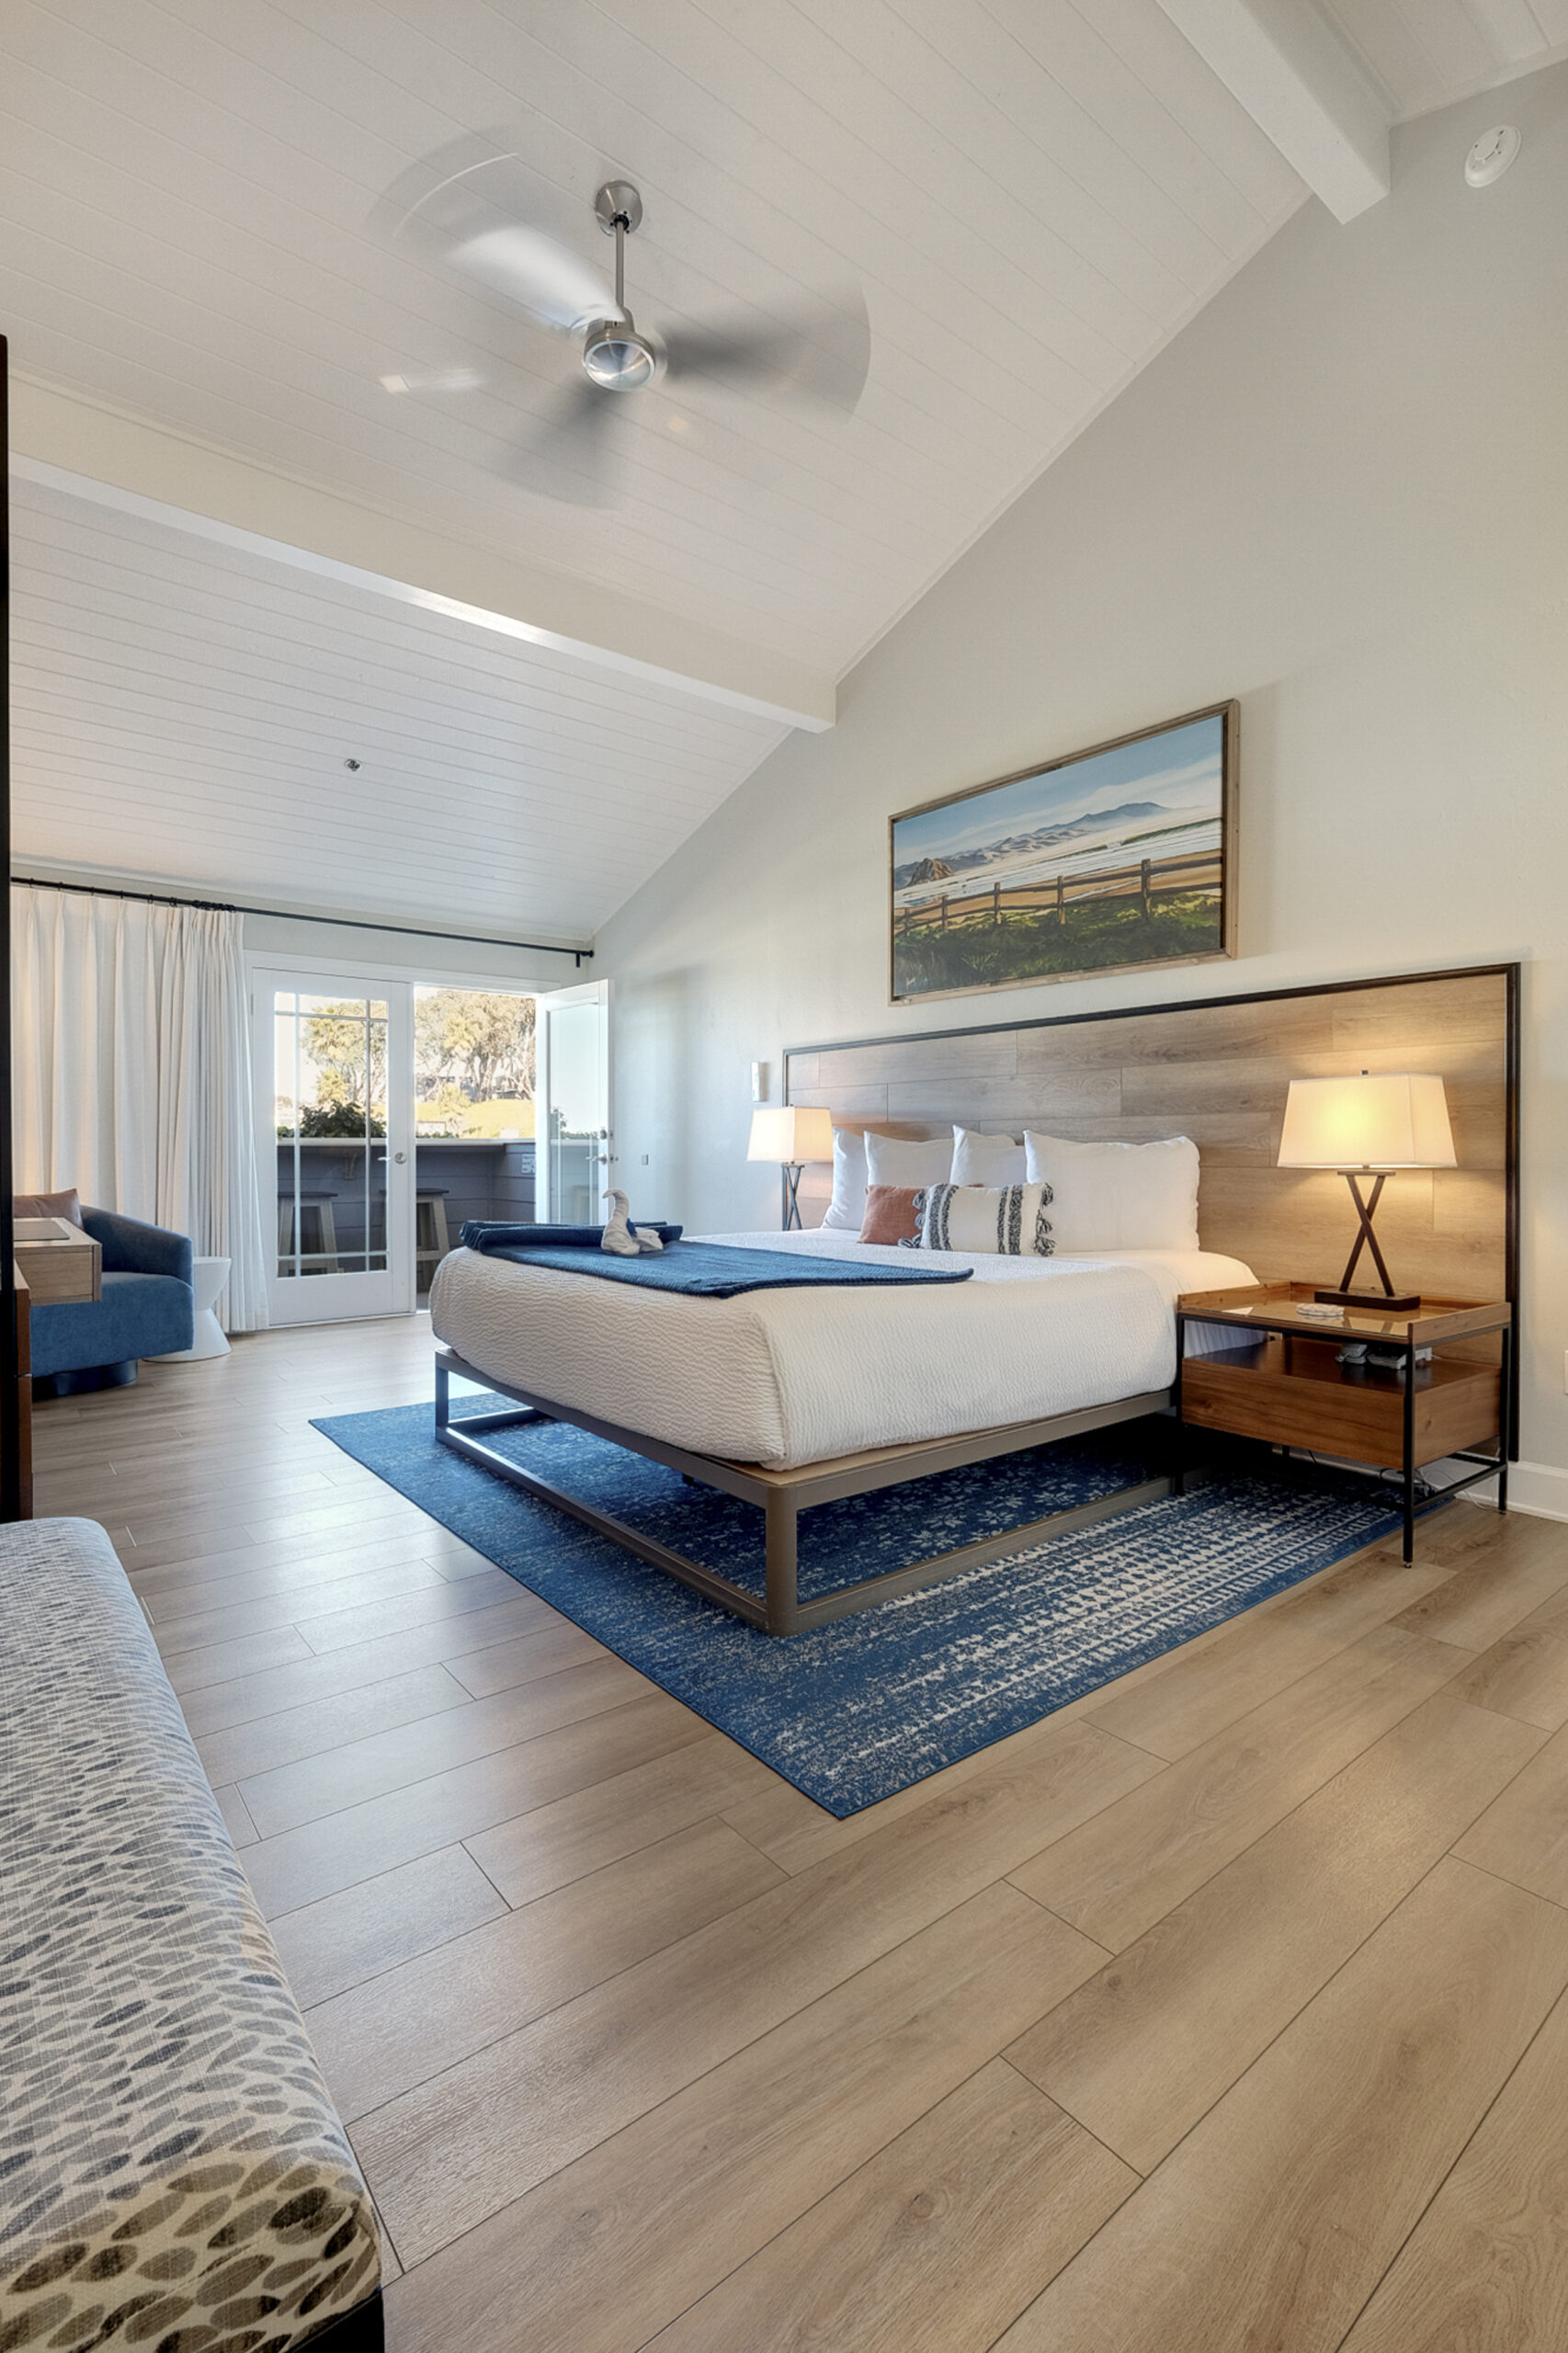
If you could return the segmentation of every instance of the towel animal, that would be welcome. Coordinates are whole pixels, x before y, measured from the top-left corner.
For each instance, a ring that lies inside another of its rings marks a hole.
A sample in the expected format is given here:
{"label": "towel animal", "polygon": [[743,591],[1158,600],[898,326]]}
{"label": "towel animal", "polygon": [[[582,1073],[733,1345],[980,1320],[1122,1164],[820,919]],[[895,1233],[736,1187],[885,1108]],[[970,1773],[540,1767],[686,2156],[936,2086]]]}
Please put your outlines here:
{"label": "towel animal", "polygon": [[629,1222],[629,1199],[625,1193],[616,1188],[606,1192],[604,1199],[610,1204],[611,1213],[606,1224],[600,1246],[604,1251],[619,1256],[633,1256],[663,1250],[663,1244],[659,1234],[650,1232],[632,1234]]}

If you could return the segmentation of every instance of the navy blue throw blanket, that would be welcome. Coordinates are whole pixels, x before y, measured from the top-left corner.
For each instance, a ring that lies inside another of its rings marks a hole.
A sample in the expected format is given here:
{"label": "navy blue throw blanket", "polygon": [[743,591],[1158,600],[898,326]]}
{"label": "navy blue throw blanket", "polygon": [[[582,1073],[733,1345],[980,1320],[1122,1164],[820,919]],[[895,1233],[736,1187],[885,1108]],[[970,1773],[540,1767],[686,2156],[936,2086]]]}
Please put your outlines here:
{"label": "navy blue throw blanket", "polygon": [[[771,1288],[901,1285],[969,1280],[971,1269],[931,1268],[802,1256],[745,1246],[675,1240],[661,1252],[631,1258],[606,1253],[595,1243],[565,1245],[495,1239],[495,1228],[472,1247],[515,1263],[634,1284],[668,1292],[722,1299]],[[551,1231],[519,1226],[509,1233],[523,1235]]]}

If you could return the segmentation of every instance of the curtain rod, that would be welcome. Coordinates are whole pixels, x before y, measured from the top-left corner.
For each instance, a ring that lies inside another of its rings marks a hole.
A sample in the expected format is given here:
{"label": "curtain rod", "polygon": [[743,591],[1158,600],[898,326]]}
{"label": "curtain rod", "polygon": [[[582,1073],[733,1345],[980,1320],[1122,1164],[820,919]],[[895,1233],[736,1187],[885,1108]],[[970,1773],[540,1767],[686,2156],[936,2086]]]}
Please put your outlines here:
{"label": "curtain rod", "polygon": [[142,903],[184,906],[202,911],[251,913],[278,919],[332,925],[340,928],[364,928],[388,934],[460,943],[503,947],[572,956],[577,968],[596,952],[590,948],[570,948],[557,944],[500,939],[483,935],[465,935],[379,923],[368,918],[338,917],[265,907],[243,907],[233,904],[135,891],[117,887],[12,875],[13,885],[74,892],[81,894],[115,896]]}

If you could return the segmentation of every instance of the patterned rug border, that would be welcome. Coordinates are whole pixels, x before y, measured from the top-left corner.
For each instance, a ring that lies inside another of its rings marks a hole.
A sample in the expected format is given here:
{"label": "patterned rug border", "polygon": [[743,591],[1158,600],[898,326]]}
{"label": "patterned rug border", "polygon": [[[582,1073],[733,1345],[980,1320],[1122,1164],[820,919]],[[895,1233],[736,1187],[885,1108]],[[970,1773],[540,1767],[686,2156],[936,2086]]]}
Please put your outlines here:
{"label": "patterned rug border", "polygon": [[[985,1749],[1362,1550],[1399,1526],[1399,1514],[1365,1482],[1324,1473],[1315,1482],[1227,1478],[1037,1545],[937,1586],[787,1641],[760,1633],[619,1547],[437,1444],[430,1405],[317,1417],[311,1427],[647,1678],[841,1820]],[[1136,1581],[1140,1561],[1169,1587],[1140,1631],[1096,1631],[1093,1586]],[[671,1478],[650,1462],[554,1425],[551,1438],[599,1452],[597,1467],[624,1477]],[[1053,1608],[1060,1630],[1088,1654],[1064,1662],[1039,1647]],[[1233,1565],[1246,1549],[1286,1544],[1286,1559],[1253,1574]],[[863,1725],[854,1710],[868,1699],[883,1701],[883,1722]],[[1161,1540],[1182,1533],[1197,1552],[1170,1553]],[[1062,1449],[1064,1475],[1094,1476]],[[702,1502],[744,1510],[703,1490]],[[498,1401],[464,1397],[470,1412]]]}

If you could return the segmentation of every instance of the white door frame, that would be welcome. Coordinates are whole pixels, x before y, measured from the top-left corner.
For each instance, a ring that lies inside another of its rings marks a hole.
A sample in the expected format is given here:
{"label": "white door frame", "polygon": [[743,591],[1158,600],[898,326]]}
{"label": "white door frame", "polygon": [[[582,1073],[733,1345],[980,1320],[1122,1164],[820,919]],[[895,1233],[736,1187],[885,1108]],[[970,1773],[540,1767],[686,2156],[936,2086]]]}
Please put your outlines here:
{"label": "white door frame", "polygon": [[[601,1150],[598,1158],[601,1190],[609,1186],[615,1165],[613,1028],[611,1017],[611,982],[607,979],[536,994],[535,1178],[536,1217],[542,1222],[559,1222],[552,1195],[550,1134],[551,1091],[550,1014],[558,1009],[596,1003],[602,1009],[602,1120],[600,1125]],[[590,1222],[603,1222],[595,1212],[603,1209],[601,1203],[591,1205]]]}
{"label": "white door frame", "polygon": [[[413,982],[338,960],[293,960],[256,955],[250,962],[256,1131],[263,1177],[270,1322],[277,1326],[409,1314],[415,1307],[415,1116],[411,1078]],[[306,1279],[279,1277],[276,1236],[276,1128],[274,995],[278,991],[321,995],[365,996],[387,1003],[386,1269],[379,1272],[322,1273]]]}

